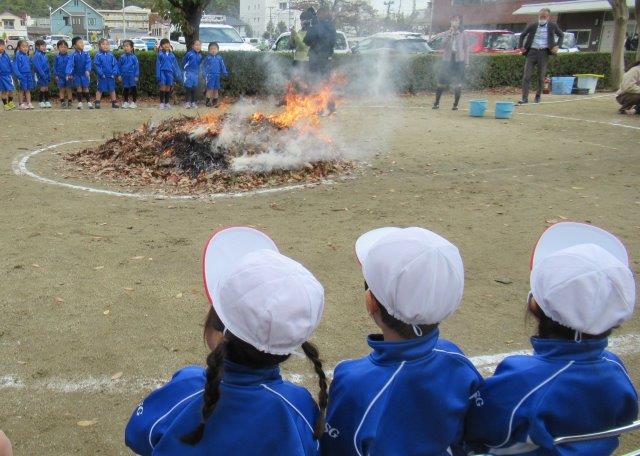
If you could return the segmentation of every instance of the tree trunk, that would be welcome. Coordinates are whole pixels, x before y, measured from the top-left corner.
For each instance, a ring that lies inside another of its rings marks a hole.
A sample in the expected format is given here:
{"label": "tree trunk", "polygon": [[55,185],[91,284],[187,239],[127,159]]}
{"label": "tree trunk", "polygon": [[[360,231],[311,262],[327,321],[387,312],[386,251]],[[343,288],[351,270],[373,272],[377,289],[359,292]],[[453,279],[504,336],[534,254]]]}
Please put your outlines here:
{"label": "tree trunk", "polygon": [[202,2],[196,2],[184,1],[182,9],[183,17],[182,31],[185,38],[187,49],[190,49],[194,41],[199,40],[199,28],[205,5],[201,5]]}
{"label": "tree trunk", "polygon": [[[635,5],[635,10],[636,30],[636,34],[640,34],[640,0],[636,0]],[[640,61],[640,43],[638,43],[636,51],[636,61]]]}
{"label": "tree trunk", "polygon": [[624,59],[625,51],[626,30],[629,17],[629,10],[625,0],[608,0],[611,5],[614,21],[614,28],[613,45],[611,57],[611,88],[618,90],[624,73],[625,65]]}

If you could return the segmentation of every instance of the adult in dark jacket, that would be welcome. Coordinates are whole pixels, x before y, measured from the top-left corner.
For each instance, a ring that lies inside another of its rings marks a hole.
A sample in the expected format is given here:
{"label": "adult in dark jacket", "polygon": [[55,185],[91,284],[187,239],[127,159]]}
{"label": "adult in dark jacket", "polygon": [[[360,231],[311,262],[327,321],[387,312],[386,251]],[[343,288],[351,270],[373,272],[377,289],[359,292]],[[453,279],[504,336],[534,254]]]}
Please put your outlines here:
{"label": "adult in dark jacket", "polygon": [[328,9],[322,8],[318,11],[316,23],[312,23],[304,38],[304,44],[309,47],[309,70],[320,80],[326,78],[330,72],[330,66],[329,59],[333,54],[337,39],[337,33]]}
{"label": "adult in dark jacket", "polygon": [[522,98],[520,104],[528,103],[529,89],[534,67],[537,66],[538,76],[538,85],[535,98],[536,104],[540,101],[549,55],[557,53],[558,49],[562,46],[563,38],[563,34],[558,25],[549,21],[550,15],[550,9],[544,8],[539,11],[538,18],[538,22],[529,25],[520,36],[519,44],[519,48],[524,48],[523,54],[526,58],[522,89]]}

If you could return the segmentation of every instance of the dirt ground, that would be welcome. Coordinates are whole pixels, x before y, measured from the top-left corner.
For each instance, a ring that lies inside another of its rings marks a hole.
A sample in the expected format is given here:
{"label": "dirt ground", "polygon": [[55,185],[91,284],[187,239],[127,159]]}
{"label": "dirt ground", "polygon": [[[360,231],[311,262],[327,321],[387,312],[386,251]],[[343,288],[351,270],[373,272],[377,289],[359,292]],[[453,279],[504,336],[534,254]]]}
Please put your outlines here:
{"label": "dirt ground", "polygon": [[[546,97],[547,103],[519,108],[513,120],[479,119],[447,109],[448,97],[439,111],[430,110],[430,96],[377,100],[346,100],[335,117],[322,120],[328,129],[366,163],[356,178],[325,186],[253,196],[190,201],[127,198],[86,192],[43,183],[13,172],[15,158],[39,147],[70,140],[104,139],[143,123],[179,113],[154,110],[15,112],[1,114],[0,197],[0,426],[13,440],[16,455],[104,455],[129,454],[123,443],[123,427],[138,401],[154,386],[185,364],[203,362],[206,353],[200,330],[207,305],[201,281],[200,251],[210,232],[223,225],[251,224],[270,232],[283,252],[303,262],[326,286],[326,306],[323,321],[314,338],[329,368],[339,360],[366,354],[365,335],[375,329],[363,308],[362,278],[353,254],[354,239],[367,229],[387,225],[420,225],[442,234],[460,247],[465,264],[466,289],[460,310],[442,325],[442,334],[458,343],[470,356],[526,349],[531,328],[524,320],[524,303],[528,289],[528,261],[533,242],[550,221],[565,218],[592,222],[613,231],[627,243],[636,273],[640,267],[640,117],[619,117],[611,94],[592,97]],[[29,168],[54,179],[57,156],[88,144],[70,144],[30,159]],[[640,386],[640,352],[623,356],[636,385]],[[304,360],[292,359],[283,367],[290,375],[313,374]],[[640,334],[640,318],[636,316],[615,334]],[[621,450],[640,446],[640,435],[625,438]]]}

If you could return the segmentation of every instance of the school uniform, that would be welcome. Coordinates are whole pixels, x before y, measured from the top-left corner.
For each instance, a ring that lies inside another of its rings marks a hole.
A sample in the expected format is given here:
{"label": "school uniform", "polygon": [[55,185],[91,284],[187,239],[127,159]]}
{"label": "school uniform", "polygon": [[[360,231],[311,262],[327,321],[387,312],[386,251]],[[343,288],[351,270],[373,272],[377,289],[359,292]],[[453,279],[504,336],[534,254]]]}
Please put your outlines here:
{"label": "school uniform", "polygon": [[185,88],[196,88],[199,84],[199,76],[200,66],[202,62],[203,58],[201,53],[197,52],[192,49],[188,51],[185,55],[183,59],[183,79]]}
{"label": "school uniform", "polygon": [[[220,398],[212,414],[207,421],[203,439],[195,445],[181,443],[181,437],[193,431],[201,421],[205,378],[205,368],[188,367],[189,371],[182,376],[182,370],[160,391],[153,393],[141,403],[142,410],[138,416],[135,410],[127,428],[126,437],[128,446],[137,453],[143,455],[216,455],[253,456],[258,454],[269,455],[316,455],[318,451],[318,441],[314,440],[312,427],[318,412],[317,406],[307,390],[282,379],[279,368],[251,369],[225,360],[223,378],[220,388]],[[144,426],[137,425],[144,421]]]}
{"label": "school uniform", "polygon": [[215,90],[220,89],[221,86],[220,81],[221,75],[227,76],[228,72],[223,60],[222,56],[218,54],[214,55],[208,54],[204,61],[204,69],[206,84],[206,88],[209,90]]}
{"label": "school uniform", "polygon": [[62,88],[71,87],[73,82],[67,81],[66,76],[67,76],[66,71],[67,66],[71,57],[69,53],[58,53],[54,59],[54,74],[57,79],[56,82],[58,88]]}
{"label": "school uniform", "polygon": [[14,92],[13,73],[12,63],[10,58],[6,52],[0,53],[0,92]]}
{"label": "school uniform", "polygon": [[99,51],[94,58],[94,65],[98,79],[97,88],[99,92],[106,93],[115,92],[115,78],[120,75],[118,63],[114,55],[110,52]]}
{"label": "school uniform", "polygon": [[174,84],[175,79],[179,79],[181,75],[175,55],[171,52],[162,50],[158,54],[156,58],[156,76],[159,85],[170,86]]}
{"label": "school uniform", "polygon": [[32,91],[35,87],[32,71],[31,62],[29,55],[21,51],[17,51],[14,58],[13,63],[14,74],[18,81],[20,90],[25,91]]}
{"label": "school uniform", "polygon": [[120,74],[122,78],[122,84],[123,88],[131,88],[137,86],[137,80],[139,77],[139,62],[136,55],[132,52],[130,53],[123,53],[120,57],[118,62],[120,70]]}
{"label": "school uniform", "polygon": [[35,72],[35,79],[37,87],[48,87],[51,81],[51,74],[49,66],[49,62],[46,54],[42,52],[37,48],[32,58],[32,62]]}
{"label": "school uniform", "polygon": [[67,64],[66,73],[67,76],[72,76],[73,87],[77,88],[80,87],[84,89],[89,87],[90,81],[90,77],[86,75],[86,72],[90,72],[92,64],[91,57],[89,54],[81,50],[76,50],[71,55]]}
{"label": "school uniform", "polygon": [[599,432],[631,423],[638,416],[638,396],[620,358],[606,351],[607,339],[574,341],[539,339],[535,337],[530,339],[534,350],[533,356],[514,356],[506,358],[498,367],[493,377],[486,379],[468,416],[465,440],[482,453],[488,449],[492,454],[547,455],[610,455],[619,444],[617,437],[554,446],[552,439],[565,436]]}
{"label": "school uniform", "polygon": [[335,369],[330,391],[325,430],[321,443],[322,455],[446,455],[461,448],[465,416],[470,406],[470,401],[482,383],[482,377],[456,345],[439,337],[438,329],[422,337],[398,342],[385,342],[380,335],[369,336],[367,342],[373,350],[367,357],[342,362]]}

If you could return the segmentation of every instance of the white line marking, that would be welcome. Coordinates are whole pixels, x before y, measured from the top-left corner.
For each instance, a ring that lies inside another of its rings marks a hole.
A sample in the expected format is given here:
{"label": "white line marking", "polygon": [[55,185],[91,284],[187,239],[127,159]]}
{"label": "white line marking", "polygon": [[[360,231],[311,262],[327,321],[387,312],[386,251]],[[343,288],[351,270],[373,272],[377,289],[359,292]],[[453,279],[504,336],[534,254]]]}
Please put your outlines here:
{"label": "white line marking", "polygon": [[[128,378],[124,376],[117,380],[113,380],[108,376],[67,379],[57,377],[45,379],[30,380],[17,375],[8,375],[0,376],[0,389],[17,389],[39,391],[47,390],[56,393],[93,393],[97,392],[117,394],[128,393],[136,394],[154,389],[165,383],[168,379],[156,378]],[[640,334],[630,333],[609,338],[608,350],[620,356],[640,354]],[[491,375],[499,363],[506,357],[516,355],[526,355],[531,354],[531,350],[518,350],[510,352],[482,355],[470,357],[469,359],[483,375]],[[315,374],[286,372],[282,375],[287,379],[298,384],[311,383],[315,381]],[[328,377],[333,377],[333,368],[326,371]]]}
{"label": "white line marking", "polygon": [[[17,175],[25,175],[37,181],[51,185],[98,194],[103,194],[111,196],[126,197],[141,199],[149,199],[172,200],[193,201],[205,199],[232,198],[274,193],[282,192],[315,187],[321,185],[332,185],[336,182],[331,179],[326,179],[316,183],[299,184],[270,188],[260,189],[242,192],[231,192],[196,195],[170,195],[159,193],[144,193],[122,192],[63,182],[42,176],[28,169],[27,164],[29,159],[43,152],[48,151],[64,145],[103,141],[96,139],[90,139],[88,140],[78,140],[68,141],[47,146],[18,156],[12,163],[13,172]],[[339,179],[347,179],[348,175]]]}
{"label": "white line marking", "polygon": [[640,126],[634,126],[620,123],[616,122],[609,122],[578,118],[562,116],[547,114],[527,113],[517,112],[516,115],[544,117],[556,119],[567,120],[596,124],[607,125],[626,128],[640,130]]}

